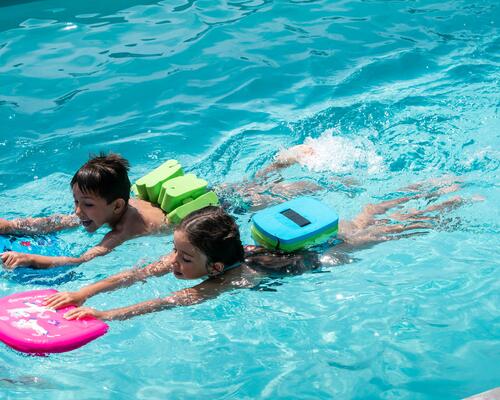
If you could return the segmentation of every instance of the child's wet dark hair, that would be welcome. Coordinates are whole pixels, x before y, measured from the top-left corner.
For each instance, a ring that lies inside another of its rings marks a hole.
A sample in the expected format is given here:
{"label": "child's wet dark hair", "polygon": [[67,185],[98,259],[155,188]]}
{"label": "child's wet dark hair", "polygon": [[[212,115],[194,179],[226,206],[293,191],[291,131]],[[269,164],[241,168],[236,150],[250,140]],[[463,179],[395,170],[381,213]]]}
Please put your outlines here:
{"label": "child's wet dark hair", "polygon": [[207,256],[209,262],[222,262],[225,267],[244,261],[244,248],[241,241],[239,229],[234,219],[230,216],[220,207],[212,206],[208,206],[189,214],[175,229],[186,233],[188,241]]}
{"label": "child's wet dark hair", "polygon": [[127,160],[117,154],[112,153],[106,154],[101,152],[99,156],[93,156],[76,172],[71,181],[71,187],[77,184],[80,190],[85,193],[93,193],[105,199],[108,204],[119,198],[123,199],[128,203],[130,196],[130,192],[131,184],[128,176],[129,164]]}

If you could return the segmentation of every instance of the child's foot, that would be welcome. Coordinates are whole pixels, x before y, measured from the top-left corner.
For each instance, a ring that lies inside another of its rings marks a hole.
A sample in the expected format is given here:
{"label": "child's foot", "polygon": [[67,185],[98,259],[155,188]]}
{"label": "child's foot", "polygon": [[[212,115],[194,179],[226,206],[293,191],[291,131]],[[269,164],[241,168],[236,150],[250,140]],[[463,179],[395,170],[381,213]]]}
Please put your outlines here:
{"label": "child's foot", "polygon": [[462,197],[457,195],[438,204],[432,205],[423,210],[417,210],[413,209],[405,213],[392,213],[389,218],[399,221],[429,221],[434,220],[438,217],[434,216],[431,216],[425,214],[436,212],[436,211],[451,210],[463,205],[465,201]]}

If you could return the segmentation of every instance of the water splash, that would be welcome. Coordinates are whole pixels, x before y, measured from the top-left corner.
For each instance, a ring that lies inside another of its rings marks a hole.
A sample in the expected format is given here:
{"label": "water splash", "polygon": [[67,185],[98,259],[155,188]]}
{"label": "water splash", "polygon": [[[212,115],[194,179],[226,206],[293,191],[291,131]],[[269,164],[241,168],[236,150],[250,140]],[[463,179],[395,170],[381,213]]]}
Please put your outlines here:
{"label": "water splash", "polygon": [[374,174],[382,172],[386,169],[382,157],[378,155],[372,142],[365,138],[361,137],[350,138],[341,136],[333,129],[327,129],[320,137],[316,138],[307,137],[304,142],[306,147],[298,146],[283,150],[278,155],[278,157],[293,158],[313,172],[322,172],[326,171],[338,173],[348,173],[357,170],[364,170],[370,174]]}

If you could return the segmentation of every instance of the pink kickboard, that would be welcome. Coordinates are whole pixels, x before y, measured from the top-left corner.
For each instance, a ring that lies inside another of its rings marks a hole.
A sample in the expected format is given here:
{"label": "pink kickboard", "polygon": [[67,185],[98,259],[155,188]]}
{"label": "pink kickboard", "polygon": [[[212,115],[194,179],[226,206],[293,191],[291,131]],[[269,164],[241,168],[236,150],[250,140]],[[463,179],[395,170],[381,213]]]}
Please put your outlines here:
{"label": "pink kickboard", "polygon": [[58,291],[51,289],[46,290],[36,290],[19,293],[0,298],[0,340],[15,349],[27,353],[39,354],[64,352],[76,349],[106,333],[108,329],[108,325],[102,321],[92,317],[85,318],[80,320],[66,320],[63,316],[67,311],[76,307],[72,305],[57,310],[53,310],[44,306],[43,300]]}

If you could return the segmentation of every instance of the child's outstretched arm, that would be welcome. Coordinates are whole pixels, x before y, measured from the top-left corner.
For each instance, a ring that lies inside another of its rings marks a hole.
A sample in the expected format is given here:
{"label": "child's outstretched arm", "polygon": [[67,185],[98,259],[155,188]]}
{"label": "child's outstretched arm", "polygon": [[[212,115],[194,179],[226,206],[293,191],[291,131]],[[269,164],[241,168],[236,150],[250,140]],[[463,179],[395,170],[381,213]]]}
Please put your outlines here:
{"label": "child's outstretched arm", "polygon": [[70,319],[80,319],[90,315],[104,320],[122,320],[148,313],[156,312],[180,306],[188,306],[200,303],[209,299],[216,297],[222,292],[237,287],[232,282],[223,280],[213,279],[209,279],[193,287],[184,289],[176,292],[166,297],[142,302],[134,305],[105,311],[101,311],[88,307],[81,307],[71,310],[65,314],[65,318]]}
{"label": "child's outstretched arm", "polygon": [[11,251],[5,252],[0,254],[0,258],[6,268],[11,269],[24,266],[29,266],[38,269],[45,269],[67,265],[76,265],[87,262],[96,257],[105,255],[128,239],[128,237],[121,236],[112,231],[107,233],[101,242],[96,246],[90,249],[83,254],[77,257],[65,256],[46,256],[34,254],[30,254]]}
{"label": "child's outstretched arm", "polygon": [[57,293],[49,297],[45,300],[44,305],[55,309],[63,307],[70,304],[75,305],[81,305],[89,298],[99,293],[111,291],[124,287],[130,286],[138,281],[142,281],[152,276],[161,276],[172,271],[172,254],[163,257],[158,261],[148,265],[143,268],[136,268],[119,273],[87,286],[83,287],[79,290],[75,292],[63,292]]}
{"label": "child's outstretched arm", "polygon": [[[7,269],[13,269],[24,266],[29,266],[38,269],[46,269],[58,266],[79,264],[89,260],[95,256],[86,258],[86,253],[80,257],[60,256],[46,256],[34,254],[22,253],[13,251],[9,251],[0,254],[0,258]],[[88,251],[94,250],[92,249]]]}
{"label": "child's outstretched arm", "polygon": [[0,234],[44,234],[61,230],[75,227],[80,224],[78,217],[74,214],[70,215],[53,215],[48,217],[32,218],[18,219],[12,220],[0,219]]}

